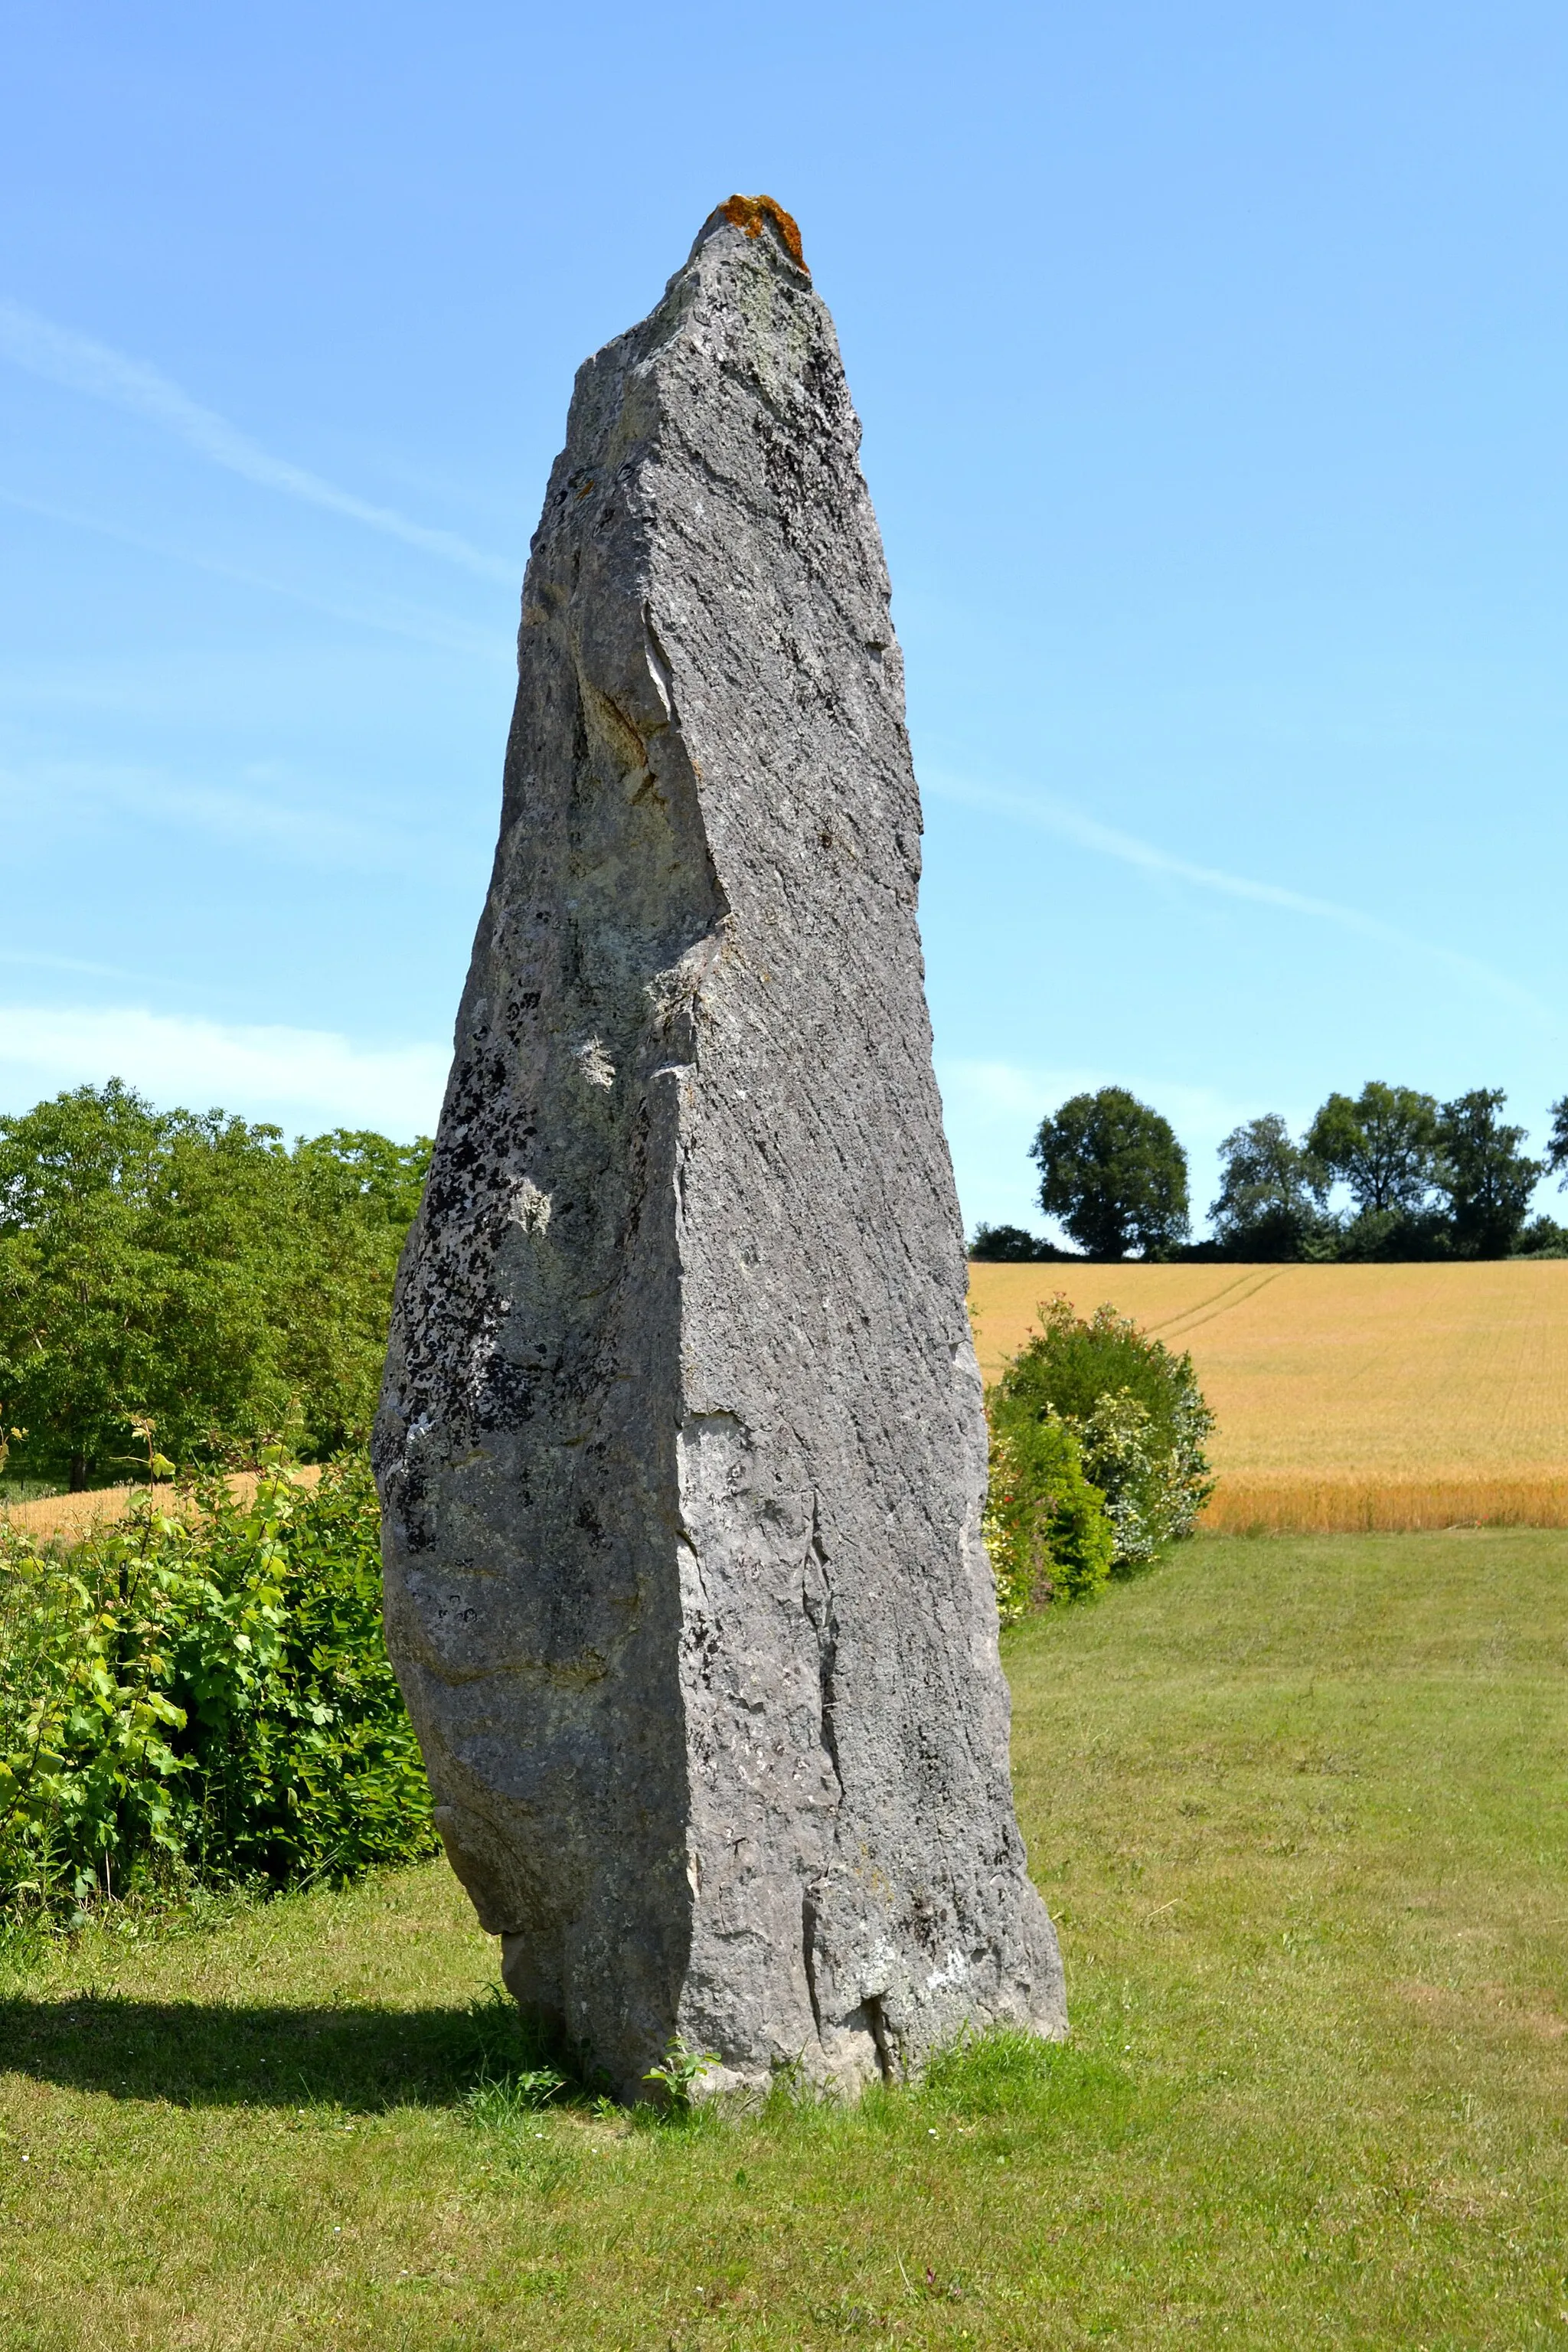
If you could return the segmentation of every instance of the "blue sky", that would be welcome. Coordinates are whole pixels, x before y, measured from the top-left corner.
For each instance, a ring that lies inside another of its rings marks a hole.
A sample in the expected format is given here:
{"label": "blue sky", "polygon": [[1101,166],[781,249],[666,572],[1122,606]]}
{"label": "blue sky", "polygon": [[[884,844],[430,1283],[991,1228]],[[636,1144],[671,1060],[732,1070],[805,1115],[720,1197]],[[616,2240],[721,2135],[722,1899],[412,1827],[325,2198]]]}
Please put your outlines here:
{"label": "blue sky", "polygon": [[1167,1111],[1190,1149],[1201,1208],[1228,1127],[1268,1108],[1301,1123],[1328,1091],[1376,1076],[1442,1094],[1497,1083],[1537,1140],[1568,1080],[1568,925],[1563,920],[1568,655],[1568,16],[1554,5],[1154,5],[669,7],[493,5],[26,6],[0,4],[0,1109],[116,1071],[164,1102],[216,1103],[298,1129],[430,1125],[493,842],[521,566],[577,362],[650,307],[709,208],[735,189],[770,191],[795,211],[843,343],[893,578],[928,823],[923,920],[939,1066],[966,1216],[1033,1223],[1028,1136],[1068,1091],[1115,1080]]}

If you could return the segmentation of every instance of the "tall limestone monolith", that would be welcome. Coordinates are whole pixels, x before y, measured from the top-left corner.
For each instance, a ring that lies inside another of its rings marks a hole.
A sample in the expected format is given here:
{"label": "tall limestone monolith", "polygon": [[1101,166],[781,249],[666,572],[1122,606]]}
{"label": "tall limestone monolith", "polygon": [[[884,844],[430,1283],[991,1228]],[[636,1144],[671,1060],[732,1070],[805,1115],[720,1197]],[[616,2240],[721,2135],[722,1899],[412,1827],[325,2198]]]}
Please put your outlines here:
{"label": "tall limestone monolith", "polygon": [[456,1055],[424,1203],[401,1272],[375,1454],[384,1504],[387,1636],[426,1758],[442,1836],[521,2003],[556,2018],[629,2095],[676,2036],[715,2057],[706,2089],[758,2084],[784,2064],[845,2089],[918,2065],[935,2044],[995,2020],[1065,2031],[1061,1967],[1049,1918],[1028,1880],[1008,1781],[1009,1709],[981,1525],[986,1448],[956,1202],[934,1080],[916,914],[921,823],[882,552],[830,315],[813,289],[794,223],[771,199],[733,198],[711,215],[654,313],[583,365],[527,571],[499,850],[457,1025]]}

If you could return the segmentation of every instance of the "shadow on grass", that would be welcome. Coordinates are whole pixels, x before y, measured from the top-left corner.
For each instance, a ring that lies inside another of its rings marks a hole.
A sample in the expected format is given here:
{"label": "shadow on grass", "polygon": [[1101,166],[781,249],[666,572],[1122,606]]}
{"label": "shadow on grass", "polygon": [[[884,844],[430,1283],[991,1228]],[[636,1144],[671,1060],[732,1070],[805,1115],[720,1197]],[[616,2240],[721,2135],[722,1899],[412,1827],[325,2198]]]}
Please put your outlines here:
{"label": "shadow on grass", "polygon": [[[303,2007],[156,2003],[110,1997],[0,2000],[0,2070],[60,2087],[193,2108],[226,2106],[374,2114],[408,2106],[469,2109],[471,2120],[491,2124],[536,2123],[531,2070],[553,2061],[567,2075],[551,2074],[569,2105],[595,2088],[539,2027],[531,2025],[499,1990],[466,2007],[398,2011],[368,2005]],[[869,2133],[918,2131],[944,2119],[979,2126],[1043,2128],[1118,2146],[1135,2130],[1139,2101],[1132,2078],[1104,2058],[1003,2026],[936,2055],[921,2089],[872,2091],[857,2114]],[[781,2082],[765,2116],[783,2130],[840,2129],[850,2115],[834,2102],[799,2096]],[[673,2135],[717,2125],[718,2116],[700,2106]],[[673,2119],[644,2107],[635,2119],[670,2136]]]}
{"label": "shadow on grass", "polygon": [[538,2042],[510,2003],[487,1999],[464,2009],[394,2010],[345,2004],[317,2008],[161,2003],[96,1997],[66,2000],[0,1999],[0,2069],[65,2087],[190,2106],[255,2105],[293,2109],[321,2104],[365,2114],[406,2105],[454,2106],[481,2075],[507,2074],[539,2063]]}

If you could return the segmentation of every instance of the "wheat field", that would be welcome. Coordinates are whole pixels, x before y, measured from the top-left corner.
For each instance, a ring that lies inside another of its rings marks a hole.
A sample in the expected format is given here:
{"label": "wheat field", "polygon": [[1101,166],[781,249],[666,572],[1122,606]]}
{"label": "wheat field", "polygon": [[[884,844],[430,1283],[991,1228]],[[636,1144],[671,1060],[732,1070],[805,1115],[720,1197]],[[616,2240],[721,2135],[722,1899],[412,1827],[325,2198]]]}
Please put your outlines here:
{"label": "wheat field", "polygon": [[970,1293],[982,1369],[990,1381],[1037,1326],[1039,1303],[1060,1290],[1081,1314],[1107,1300],[1175,1350],[1189,1350],[1218,1424],[1211,1451],[1220,1485],[1205,1523],[1217,1531],[1399,1531],[1468,1524],[1568,1526],[1568,1260],[1467,1265],[1364,1266],[973,1265]]}
{"label": "wheat field", "polygon": [[[1221,1482],[1205,1524],[1217,1532],[1400,1532],[1472,1524],[1568,1527],[1568,1260],[1441,1265],[971,1265],[970,1295],[982,1370],[992,1381],[1037,1324],[1039,1303],[1061,1290],[1081,1314],[1108,1300],[1175,1350],[1190,1349],[1218,1424],[1211,1453]],[[13,1506],[9,1522],[34,1534],[74,1535],[124,1510],[132,1488]]]}
{"label": "wheat field", "polygon": [[[25,1503],[8,1503],[0,1498],[0,1529],[11,1528],[36,1540],[58,1538],[71,1542],[125,1517],[133,1499],[152,1492],[165,1507],[184,1508],[175,1490],[163,1485],[151,1489],[143,1483],[42,1497]],[[254,1497],[258,1476],[254,1471],[230,1474],[226,1482],[234,1499],[247,1506]],[[291,1473],[295,1480],[312,1486],[321,1477],[320,1465],[299,1465]]]}

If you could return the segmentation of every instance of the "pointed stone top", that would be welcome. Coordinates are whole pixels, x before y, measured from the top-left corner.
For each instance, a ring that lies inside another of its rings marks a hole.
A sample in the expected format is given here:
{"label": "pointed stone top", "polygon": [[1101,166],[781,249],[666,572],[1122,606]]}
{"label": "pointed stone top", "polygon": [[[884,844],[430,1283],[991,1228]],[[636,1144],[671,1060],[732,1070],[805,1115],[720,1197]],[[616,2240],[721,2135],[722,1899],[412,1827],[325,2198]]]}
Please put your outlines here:
{"label": "pointed stone top", "polygon": [[741,230],[750,239],[756,240],[768,229],[789,261],[808,279],[812,274],[805,262],[800,231],[793,216],[769,194],[751,196],[736,194],[711,213],[702,226],[693,245],[693,255],[726,225]]}

